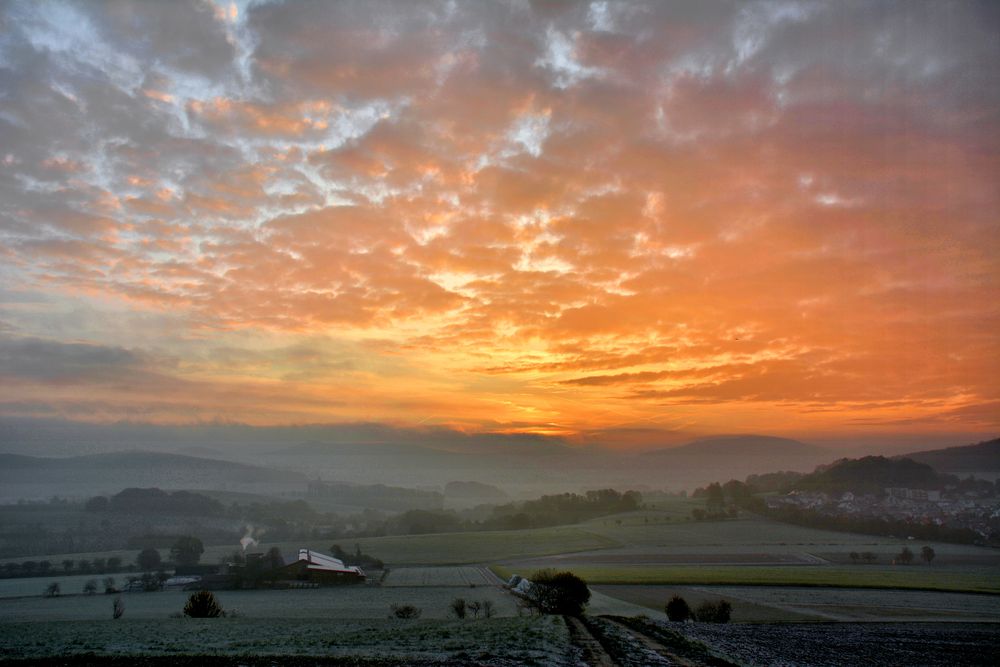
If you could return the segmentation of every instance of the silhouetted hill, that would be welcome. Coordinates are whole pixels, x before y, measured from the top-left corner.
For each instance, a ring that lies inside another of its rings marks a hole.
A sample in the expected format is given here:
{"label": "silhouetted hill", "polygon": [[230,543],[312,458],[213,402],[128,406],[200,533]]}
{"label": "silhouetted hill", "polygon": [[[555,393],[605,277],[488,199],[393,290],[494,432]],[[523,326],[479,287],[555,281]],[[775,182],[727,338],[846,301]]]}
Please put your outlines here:
{"label": "silhouetted hill", "polygon": [[941,489],[946,482],[946,477],[940,474],[928,465],[907,458],[891,459],[880,456],[870,456],[859,459],[843,459],[803,477],[794,482],[790,490],[809,491],[820,491],[830,493],[840,493],[849,491],[858,494],[881,494],[887,487],[902,487],[914,489]]}
{"label": "silhouetted hill", "polygon": [[267,492],[304,491],[306,477],[300,473],[213,459],[146,451],[127,451],[57,458],[37,457],[13,454],[0,454],[0,501],[22,498],[30,499],[50,496],[54,493],[67,497],[88,497],[92,495],[115,493],[127,487],[158,487],[166,489],[201,489]]}
{"label": "silhouetted hill", "polygon": [[929,465],[940,472],[971,472],[1000,471],[1000,438],[971,445],[924,451],[907,454],[904,457]]}
{"label": "silhouetted hill", "polygon": [[742,479],[751,474],[760,474],[779,470],[811,471],[819,464],[830,460],[832,456],[829,450],[792,439],[757,435],[727,435],[700,439],[678,447],[654,450],[639,454],[639,460],[645,465],[688,470],[694,476],[713,480]]}

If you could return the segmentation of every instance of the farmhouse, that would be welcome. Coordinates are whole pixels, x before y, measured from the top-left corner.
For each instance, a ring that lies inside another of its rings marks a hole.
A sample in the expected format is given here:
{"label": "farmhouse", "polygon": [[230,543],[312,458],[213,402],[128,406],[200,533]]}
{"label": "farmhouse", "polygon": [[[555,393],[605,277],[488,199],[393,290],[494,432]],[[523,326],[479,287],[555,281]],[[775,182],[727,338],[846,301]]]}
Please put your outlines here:
{"label": "farmhouse", "polygon": [[364,572],[359,566],[346,566],[343,561],[328,555],[308,549],[301,548],[298,553],[298,558],[277,569],[275,573],[277,579],[304,581],[325,585],[363,582],[367,579]]}

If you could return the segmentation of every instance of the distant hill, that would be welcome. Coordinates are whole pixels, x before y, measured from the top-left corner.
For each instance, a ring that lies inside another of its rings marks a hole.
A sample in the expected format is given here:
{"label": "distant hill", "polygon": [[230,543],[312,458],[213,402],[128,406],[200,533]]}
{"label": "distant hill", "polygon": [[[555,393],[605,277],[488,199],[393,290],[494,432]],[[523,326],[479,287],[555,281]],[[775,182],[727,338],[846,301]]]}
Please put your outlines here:
{"label": "distant hill", "polygon": [[818,491],[832,493],[852,492],[858,494],[880,494],[888,487],[902,487],[914,489],[941,489],[950,479],[936,471],[928,465],[907,458],[891,459],[880,456],[869,456],[859,459],[843,459],[803,477],[793,483],[790,490],[809,491]]}
{"label": "distant hill", "polygon": [[446,484],[444,494],[447,501],[464,501],[480,503],[508,502],[509,496],[496,486],[473,481],[451,481]]}
{"label": "distant hill", "polygon": [[155,487],[170,489],[253,491],[263,493],[273,492],[304,491],[307,477],[300,473],[214,459],[144,451],[127,451],[57,458],[28,456],[15,454],[0,454],[0,501],[8,502],[19,498],[32,499],[49,497],[54,493],[67,497],[88,497],[94,495],[115,493],[127,487]]}
{"label": "distant hill", "polygon": [[700,439],[681,446],[650,451],[638,455],[639,461],[644,465],[688,470],[693,475],[715,480],[742,479],[751,474],[760,474],[780,470],[809,471],[832,458],[830,450],[787,438],[758,435],[727,435]]}
{"label": "distant hill", "polygon": [[906,454],[905,457],[928,465],[939,471],[952,473],[971,472],[1000,471],[1000,438],[971,445],[924,451]]}

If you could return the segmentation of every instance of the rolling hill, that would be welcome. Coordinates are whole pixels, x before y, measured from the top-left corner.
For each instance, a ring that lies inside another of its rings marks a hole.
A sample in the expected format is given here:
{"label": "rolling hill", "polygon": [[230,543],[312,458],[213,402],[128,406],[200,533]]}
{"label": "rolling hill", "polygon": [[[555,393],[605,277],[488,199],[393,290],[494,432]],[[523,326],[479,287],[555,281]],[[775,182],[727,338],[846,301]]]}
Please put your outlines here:
{"label": "rolling hill", "polygon": [[905,457],[928,465],[939,471],[953,473],[1000,472],[1000,437],[989,441],[981,442],[977,444],[917,452],[904,455]]}
{"label": "rolling hill", "polygon": [[0,454],[0,501],[8,502],[19,499],[37,499],[50,497],[54,493],[64,497],[81,498],[93,495],[115,493],[127,487],[157,487],[165,489],[222,490],[268,493],[301,492],[305,490],[306,476],[300,473],[220,460],[148,451],[127,451],[66,457],[37,457],[14,454]]}
{"label": "rolling hill", "polygon": [[829,461],[834,456],[829,450],[792,439],[758,435],[727,435],[700,439],[681,446],[644,452],[637,457],[644,465],[687,470],[693,476],[710,480],[742,479],[748,475],[772,472],[778,470],[811,471],[818,465]]}

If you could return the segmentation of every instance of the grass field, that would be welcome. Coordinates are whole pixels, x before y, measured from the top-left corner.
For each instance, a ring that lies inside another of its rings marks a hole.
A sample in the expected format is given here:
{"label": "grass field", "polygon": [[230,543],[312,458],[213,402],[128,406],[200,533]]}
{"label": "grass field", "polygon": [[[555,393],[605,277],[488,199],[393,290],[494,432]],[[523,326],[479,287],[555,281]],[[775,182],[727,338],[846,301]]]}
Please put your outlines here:
{"label": "grass field", "polygon": [[[365,552],[384,560],[388,566],[468,564],[607,548],[619,545],[615,540],[577,526],[566,526],[527,530],[470,532],[313,541],[308,540],[282,543],[263,542],[256,548],[265,551],[273,546],[278,546],[286,556],[295,555],[301,547],[329,553],[331,544],[337,543],[352,552],[356,543]],[[30,560],[48,560],[56,564],[67,558],[77,559],[118,556],[125,562],[133,562],[138,550],[49,555],[31,557]],[[205,563],[215,563],[239,549],[239,544],[207,546],[201,560]],[[20,562],[29,558],[15,558],[0,561]],[[161,550],[161,555],[167,557],[167,550]]]}
{"label": "grass field", "polygon": [[[570,570],[591,584],[699,585],[811,586],[867,588],[900,588],[905,589],[1000,593],[1000,579],[993,568],[980,569],[964,568],[958,571],[918,567],[864,566],[756,566],[636,565],[602,566],[566,564],[563,568]],[[515,573],[527,575],[531,572],[516,570],[510,566],[492,566],[493,571],[502,578],[508,578]]]}
{"label": "grass field", "polygon": [[665,604],[674,595],[682,597],[694,608],[703,602],[727,599],[733,607],[732,621],[736,623],[794,622],[811,621],[969,621],[976,622],[1000,620],[1000,596],[977,594],[886,589],[843,589],[760,586],[707,586],[599,585],[592,590],[610,597],[647,608],[654,615],[662,615]]}
{"label": "grass field", "polygon": [[43,657],[88,653],[100,656],[168,655],[182,657],[186,654],[254,656],[281,655],[386,657],[397,659],[403,664],[422,659],[480,661],[498,660],[510,664],[537,665],[569,665],[569,641],[565,624],[560,617],[526,617],[484,620],[446,621],[423,620],[413,621],[388,620],[376,621],[341,620],[334,623],[325,618],[270,619],[264,620],[243,618],[94,621],[73,623],[0,623],[0,656],[6,659],[19,658],[37,659]]}
{"label": "grass field", "polygon": [[[450,602],[457,596],[469,600],[491,600],[498,617],[516,616],[517,608],[513,598],[501,589],[491,586],[457,588],[434,586],[412,587],[384,587],[359,585],[314,589],[221,591],[215,594],[223,608],[237,611],[240,616],[248,619],[323,618],[330,622],[363,619],[382,619],[388,617],[393,604],[418,606],[422,611],[424,619],[448,619]],[[52,598],[31,597],[0,600],[0,625],[14,620],[29,621],[95,621],[110,619],[113,596],[100,594],[92,596],[75,595]],[[178,591],[123,594],[126,619],[166,619],[181,612],[190,593]]]}
{"label": "grass field", "polygon": [[497,581],[487,568],[468,566],[453,566],[449,567],[410,567],[391,569],[381,584],[385,587],[435,586],[448,587],[474,587],[495,585]]}

